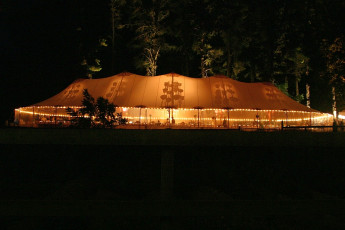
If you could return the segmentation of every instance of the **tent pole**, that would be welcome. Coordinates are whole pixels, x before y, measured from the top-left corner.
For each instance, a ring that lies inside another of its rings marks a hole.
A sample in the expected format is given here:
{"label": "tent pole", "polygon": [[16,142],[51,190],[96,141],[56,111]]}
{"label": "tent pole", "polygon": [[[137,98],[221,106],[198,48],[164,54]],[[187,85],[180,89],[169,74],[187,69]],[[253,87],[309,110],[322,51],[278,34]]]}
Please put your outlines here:
{"label": "tent pole", "polygon": [[284,122],[285,121],[281,120],[281,128],[282,132],[284,128]]}
{"label": "tent pole", "polygon": [[35,106],[33,106],[33,126],[35,126]]}
{"label": "tent pole", "polygon": [[20,123],[21,113],[21,109],[19,109],[18,118],[18,126]]}
{"label": "tent pole", "polygon": [[141,129],[141,106],[139,109],[139,129]]}
{"label": "tent pole", "polygon": [[228,111],[228,130],[229,128],[229,121],[230,113],[230,109],[228,109],[227,113]]}
{"label": "tent pole", "polygon": [[256,116],[256,127],[258,130],[259,126],[259,113],[257,113]]}
{"label": "tent pole", "polygon": [[147,126],[148,121],[147,116],[147,107],[145,110],[145,116],[146,128]]}
{"label": "tent pole", "polygon": [[257,125],[257,129],[259,129],[259,123],[260,123],[259,119],[260,117],[259,113],[259,109],[257,109],[256,120]]}
{"label": "tent pole", "polygon": [[57,124],[57,106],[55,106],[55,127]]}
{"label": "tent pole", "polygon": [[286,116],[286,126],[288,126],[288,115],[287,111],[285,112]]}

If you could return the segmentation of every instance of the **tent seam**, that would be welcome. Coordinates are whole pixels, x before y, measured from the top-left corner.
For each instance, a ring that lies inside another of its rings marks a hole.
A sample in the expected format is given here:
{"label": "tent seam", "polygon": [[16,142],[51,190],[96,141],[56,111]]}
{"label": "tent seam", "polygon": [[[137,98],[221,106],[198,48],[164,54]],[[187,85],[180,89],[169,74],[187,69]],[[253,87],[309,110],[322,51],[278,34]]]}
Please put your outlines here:
{"label": "tent seam", "polygon": [[113,100],[114,101],[116,102],[116,100],[118,96],[119,90],[122,85],[122,83],[124,75],[122,75],[120,83],[117,89],[116,95],[115,96]]}
{"label": "tent seam", "polygon": [[159,78],[157,90],[156,99],[155,103],[155,107],[158,108],[157,103],[158,96],[159,90],[159,88],[161,77],[160,75]]}

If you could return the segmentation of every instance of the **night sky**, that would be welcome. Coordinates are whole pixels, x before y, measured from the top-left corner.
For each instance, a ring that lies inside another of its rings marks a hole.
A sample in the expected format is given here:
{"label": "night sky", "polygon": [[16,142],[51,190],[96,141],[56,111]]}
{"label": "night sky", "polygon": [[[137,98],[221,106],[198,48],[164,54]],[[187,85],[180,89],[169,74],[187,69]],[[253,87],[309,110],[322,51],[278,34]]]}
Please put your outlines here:
{"label": "night sky", "polygon": [[76,79],[82,77],[78,71],[79,64],[76,32],[77,26],[74,21],[74,11],[68,1],[24,1],[11,1],[3,5],[2,13],[1,28],[2,32],[1,41],[1,53],[5,64],[2,70],[6,70],[2,75],[1,96],[2,104],[6,114],[2,114],[2,119],[8,119],[14,114],[9,114],[10,111],[19,106],[26,106],[45,99],[59,92]]}
{"label": "night sky", "polygon": [[[1,85],[1,127],[6,120],[13,120],[13,108],[31,105],[54,95],[62,90],[77,78],[85,78],[86,75],[80,64],[84,53],[90,53],[97,41],[101,38],[109,38],[111,31],[110,20],[109,1],[72,1],[54,0],[50,1],[38,0],[21,1],[17,0],[5,0],[0,6],[0,21]],[[253,36],[260,37],[255,31],[267,31],[268,41],[277,38],[276,33],[282,29],[282,25],[290,25],[286,28],[298,28],[302,31],[306,23],[303,12],[312,12],[310,17],[317,23],[321,21],[320,25],[311,24],[305,33],[310,35],[294,40],[294,31],[290,35],[290,45],[300,42],[305,45],[306,52],[312,59],[314,80],[318,78],[322,70],[320,52],[312,52],[322,39],[332,39],[344,33],[345,24],[342,1],[316,1],[319,5],[314,9],[308,10],[308,5],[315,1],[282,1],[247,1],[242,2],[247,7],[248,23],[253,23],[246,27],[246,33],[253,32]],[[108,49],[102,53],[102,71],[96,74],[95,78],[105,77],[126,71],[144,75],[146,70],[137,67],[137,57],[141,55],[141,49],[136,46],[135,33],[133,28],[119,30],[116,35],[115,58],[113,71],[110,67],[111,63]],[[208,1],[194,0],[186,3],[190,8],[183,9],[178,5],[185,1],[173,1],[169,3],[171,8],[170,17],[166,20],[173,34],[189,33],[188,27],[180,27],[189,21],[193,21],[194,25],[207,28],[213,28],[212,22],[225,8],[220,8],[221,4],[227,5],[226,1],[219,1],[220,5],[209,12],[205,13]],[[157,75],[172,72],[187,74],[182,54],[175,50],[167,53],[162,53],[160,56]],[[330,112],[329,96],[324,86],[327,82],[319,81],[313,86],[312,107],[326,112]],[[200,77],[199,70],[199,58],[197,54],[192,54],[188,64],[188,72],[190,77]],[[277,24],[275,19],[270,16],[280,7],[285,7],[293,13],[287,15],[282,24]],[[121,23],[133,23],[130,18],[131,9],[124,4],[121,9]],[[246,59],[257,55],[254,49],[244,52]],[[272,46],[268,42],[260,44],[254,44],[259,48]],[[168,35],[167,42],[176,42],[176,38]],[[144,6],[149,8],[152,1],[143,1]],[[234,4],[238,9],[234,8],[234,12],[241,12],[241,6]],[[233,26],[237,23],[238,15],[234,14]],[[256,23],[263,25],[269,25],[265,28],[255,27]],[[221,42],[216,40],[213,44],[220,46]],[[227,26],[223,25],[219,30],[225,30]],[[268,81],[270,77],[265,77],[261,81]],[[246,77],[238,80],[249,81]],[[264,71],[265,76],[270,75]],[[260,66],[259,61],[255,66]]]}

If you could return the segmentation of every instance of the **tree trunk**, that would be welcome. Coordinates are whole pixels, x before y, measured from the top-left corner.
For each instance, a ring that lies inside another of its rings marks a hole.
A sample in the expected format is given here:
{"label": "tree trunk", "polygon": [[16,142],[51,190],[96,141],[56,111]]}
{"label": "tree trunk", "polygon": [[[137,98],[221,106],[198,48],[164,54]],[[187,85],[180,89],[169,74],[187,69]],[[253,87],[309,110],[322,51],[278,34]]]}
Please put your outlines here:
{"label": "tree trunk", "polygon": [[251,82],[254,82],[255,80],[255,71],[253,66],[251,69]]}
{"label": "tree trunk", "polygon": [[229,77],[229,79],[232,75],[232,57],[229,45],[227,48],[227,55],[228,53],[227,58],[227,77]]}
{"label": "tree trunk", "polygon": [[156,50],[153,48],[148,48],[150,49],[146,49],[146,55],[148,66],[147,64],[146,71],[146,75],[149,76],[156,76],[157,68],[157,62],[159,54],[159,50],[160,49]]}
{"label": "tree trunk", "polygon": [[[113,74],[114,71],[115,51],[115,22],[114,15],[112,15],[112,52],[111,56],[112,54],[111,61],[111,70]],[[112,14],[114,14],[113,12]]]}
{"label": "tree trunk", "polygon": [[110,42],[112,42],[111,59],[111,70],[113,74],[114,69],[115,47],[115,1],[113,0],[111,0],[110,6],[111,10],[111,15],[112,31],[112,38],[111,36],[112,41]]}
{"label": "tree trunk", "polygon": [[309,65],[307,65],[306,76],[307,77],[306,81],[307,79],[306,84],[306,105],[309,109],[310,107],[310,85],[308,84],[309,76]]}
{"label": "tree trunk", "polygon": [[156,62],[155,62],[152,67],[151,70],[151,76],[156,76],[157,67]]}
{"label": "tree trunk", "polygon": [[286,74],[285,77],[284,87],[286,91],[287,94],[288,92],[288,78]]}
{"label": "tree trunk", "polygon": [[297,75],[295,81],[296,86],[295,84],[296,90],[296,97],[299,96],[299,81]]}
{"label": "tree trunk", "polygon": [[205,68],[204,55],[202,55],[201,60],[201,72],[202,78],[206,78],[207,76]]}
{"label": "tree trunk", "polygon": [[185,57],[186,60],[184,64],[185,64],[185,70],[184,71],[186,76],[189,76],[189,59],[186,55],[186,59]]}
{"label": "tree trunk", "polygon": [[[205,47],[205,37],[206,36],[205,33],[202,33],[201,38],[201,44],[200,51],[201,57],[201,61],[200,65],[201,63],[200,69],[201,67],[201,74],[202,78],[206,78],[207,76],[205,63],[206,55],[205,53],[207,53],[207,49]],[[204,51],[204,47],[205,49]]]}
{"label": "tree trunk", "polygon": [[308,83],[306,83],[306,105],[309,109],[310,107],[310,87]]}
{"label": "tree trunk", "polygon": [[334,121],[337,121],[337,115],[336,100],[336,95],[335,88],[333,85],[332,90],[332,112],[333,110]]}

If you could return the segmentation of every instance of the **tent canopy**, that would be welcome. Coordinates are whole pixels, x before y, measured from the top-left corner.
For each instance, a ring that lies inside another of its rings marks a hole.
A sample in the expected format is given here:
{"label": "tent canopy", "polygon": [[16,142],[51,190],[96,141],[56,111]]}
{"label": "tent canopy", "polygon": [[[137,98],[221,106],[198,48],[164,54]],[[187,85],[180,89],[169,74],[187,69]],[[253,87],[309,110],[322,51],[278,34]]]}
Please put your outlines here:
{"label": "tent canopy", "polygon": [[192,78],[173,73],[151,77],[138,75],[130,73],[122,73],[110,77],[99,79],[79,79],[75,81],[60,93],[44,101],[38,103],[33,106],[82,106],[83,90],[87,89],[94,98],[103,97],[107,99],[112,103],[119,107],[135,107],[158,108],[192,108],[229,109],[247,109],[270,110],[282,110],[312,112],[318,112],[295,101],[287,96],[271,83],[243,83],[221,75],[205,78]]}

